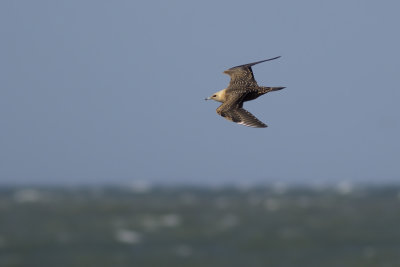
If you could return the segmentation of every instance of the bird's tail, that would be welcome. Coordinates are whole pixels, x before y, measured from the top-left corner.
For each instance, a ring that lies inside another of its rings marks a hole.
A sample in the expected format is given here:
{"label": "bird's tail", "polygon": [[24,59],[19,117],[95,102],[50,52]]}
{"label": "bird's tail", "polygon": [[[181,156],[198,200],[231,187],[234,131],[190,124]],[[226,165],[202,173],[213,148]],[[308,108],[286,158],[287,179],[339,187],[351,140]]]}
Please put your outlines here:
{"label": "bird's tail", "polygon": [[286,87],[262,87],[263,91],[266,93],[274,91],[276,91],[284,89]]}

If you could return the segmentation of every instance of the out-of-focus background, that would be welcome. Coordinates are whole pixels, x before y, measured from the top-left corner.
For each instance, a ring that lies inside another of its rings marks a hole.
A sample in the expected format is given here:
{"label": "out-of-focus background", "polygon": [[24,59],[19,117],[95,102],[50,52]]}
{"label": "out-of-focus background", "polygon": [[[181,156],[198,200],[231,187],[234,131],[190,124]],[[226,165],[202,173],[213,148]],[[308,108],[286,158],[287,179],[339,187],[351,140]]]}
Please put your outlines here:
{"label": "out-of-focus background", "polygon": [[288,187],[281,184],[271,186],[243,187],[238,186],[212,187],[145,187],[141,186],[94,188],[1,188],[0,193],[0,266],[114,266],[239,266],[308,266],[313,267],[326,266],[330,267],[345,266],[376,267],[400,265],[400,187],[353,187],[348,184],[340,184],[335,187]]}
{"label": "out-of-focus background", "polygon": [[[202,1],[0,1],[0,266],[125,266],[131,264],[142,266],[162,265],[169,261],[174,266],[266,266],[399,266],[400,244],[399,232],[400,124],[400,89],[400,70],[399,3],[395,1]],[[265,129],[252,129],[226,121],[215,113],[218,104],[203,99],[228,85],[229,77],[221,73],[229,67],[277,56],[281,59],[254,66],[253,70],[259,85],[287,87],[245,104],[246,108],[270,126]]]}

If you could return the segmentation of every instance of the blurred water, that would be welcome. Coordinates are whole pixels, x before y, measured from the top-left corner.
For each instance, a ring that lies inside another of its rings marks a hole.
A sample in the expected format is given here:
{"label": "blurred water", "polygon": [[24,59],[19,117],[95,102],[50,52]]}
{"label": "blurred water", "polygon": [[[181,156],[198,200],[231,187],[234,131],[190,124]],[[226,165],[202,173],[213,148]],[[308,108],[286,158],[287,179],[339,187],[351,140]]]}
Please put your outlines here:
{"label": "blurred water", "polygon": [[204,187],[155,187],[145,183],[136,183],[126,187],[67,188],[13,187],[0,187],[0,266],[143,266],[360,266],[400,266],[400,186],[377,187],[359,186],[345,182],[332,186],[291,187],[282,183],[266,186],[246,185],[208,188]]}

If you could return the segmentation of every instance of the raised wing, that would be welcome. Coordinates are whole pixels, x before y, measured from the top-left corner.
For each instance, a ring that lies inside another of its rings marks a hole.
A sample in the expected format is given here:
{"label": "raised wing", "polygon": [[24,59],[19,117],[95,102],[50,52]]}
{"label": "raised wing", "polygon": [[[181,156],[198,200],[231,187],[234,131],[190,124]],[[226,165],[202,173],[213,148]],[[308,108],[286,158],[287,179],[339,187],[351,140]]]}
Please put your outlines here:
{"label": "raised wing", "polygon": [[224,73],[229,75],[231,78],[230,84],[229,84],[228,88],[231,87],[255,85],[257,84],[254,78],[254,75],[252,71],[252,66],[266,61],[274,60],[281,57],[277,56],[279,57],[276,57],[264,60],[246,64],[233,67],[229,69],[224,71]]}

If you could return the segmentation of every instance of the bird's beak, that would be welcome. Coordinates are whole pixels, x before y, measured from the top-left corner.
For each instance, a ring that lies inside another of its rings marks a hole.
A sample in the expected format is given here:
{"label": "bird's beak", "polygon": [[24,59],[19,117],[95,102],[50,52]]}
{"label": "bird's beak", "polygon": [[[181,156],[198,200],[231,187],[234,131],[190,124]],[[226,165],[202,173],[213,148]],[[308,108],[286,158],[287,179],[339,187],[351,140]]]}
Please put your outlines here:
{"label": "bird's beak", "polygon": [[212,98],[209,97],[205,98],[205,100],[212,100],[210,99]]}

